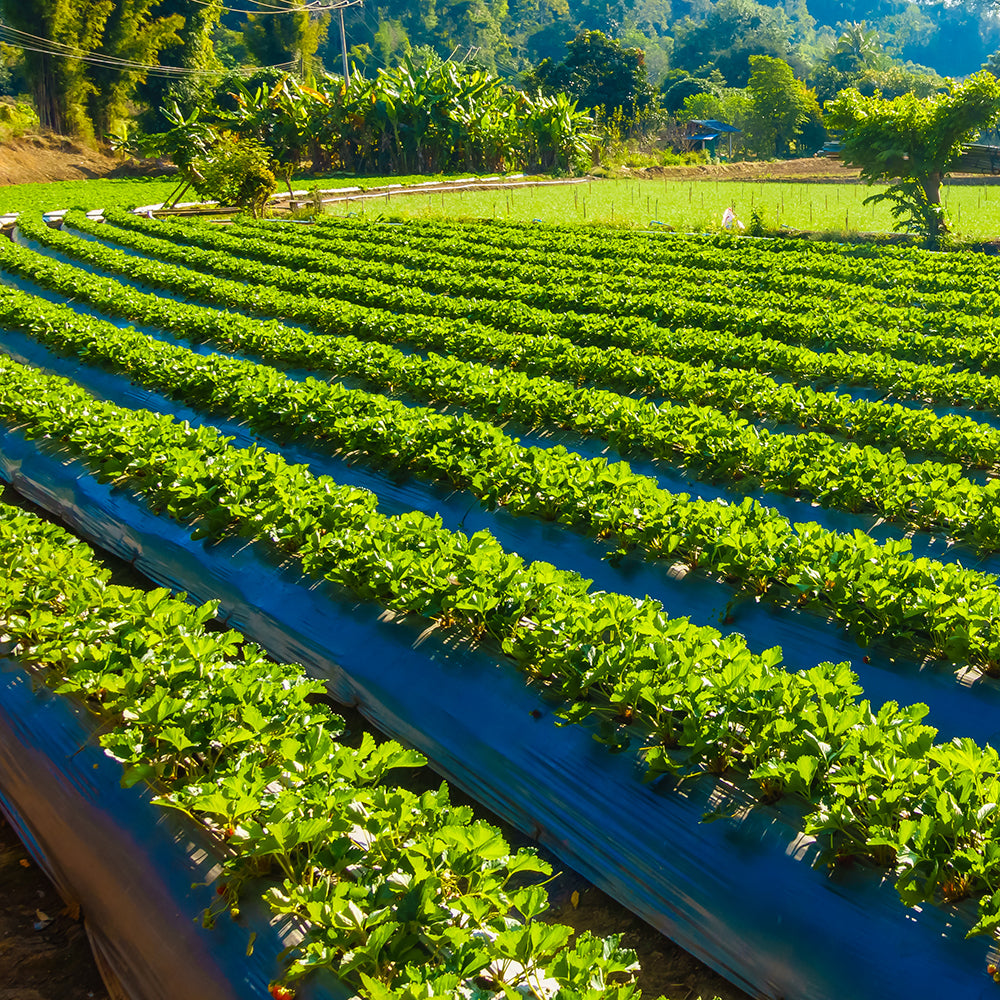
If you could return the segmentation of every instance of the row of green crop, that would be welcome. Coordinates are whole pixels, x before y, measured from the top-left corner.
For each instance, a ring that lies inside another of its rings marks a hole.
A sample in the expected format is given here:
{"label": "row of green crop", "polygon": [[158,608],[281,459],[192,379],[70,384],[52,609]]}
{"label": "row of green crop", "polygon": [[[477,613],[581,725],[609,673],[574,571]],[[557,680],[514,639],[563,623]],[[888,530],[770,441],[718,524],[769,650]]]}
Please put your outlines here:
{"label": "row of green crop", "polygon": [[[825,416],[813,421],[811,410],[824,410],[824,395],[802,389],[789,396],[790,388],[784,384],[779,391],[771,378],[742,379],[726,390],[734,380],[731,372],[710,373],[699,367],[697,377],[710,382],[695,395],[683,390],[679,396],[669,381],[648,382],[648,391],[691,402],[707,402],[714,406],[739,409],[747,415],[758,414],[830,430],[835,434],[838,421],[850,422],[852,437],[874,443],[864,414],[870,412],[874,425],[886,422],[884,407],[857,403],[846,410],[843,399],[836,404],[840,417],[833,420]],[[289,263],[305,263],[314,271],[349,273],[354,260],[393,255],[397,252],[391,243],[392,227],[374,226],[362,231],[355,225],[346,233],[329,226],[312,227],[312,231],[331,234],[322,239],[310,238],[310,231],[299,226],[278,228],[272,223],[248,223],[229,226],[225,234],[245,241],[242,247],[232,241],[219,247],[236,255],[282,263],[286,255],[269,250],[270,245],[293,249]],[[438,277],[449,272],[463,274],[465,261],[456,259],[451,253],[414,248],[403,235],[399,255],[409,261],[397,277],[412,276],[413,283],[422,284],[422,275],[430,270]],[[998,384],[977,374],[937,371],[938,379],[943,375],[955,386],[947,402],[968,400],[970,384],[978,386],[987,381],[995,397]],[[797,312],[814,311],[827,313],[831,306],[825,285],[816,301],[797,294],[794,300]],[[196,235],[185,241],[198,244],[205,226],[188,222],[157,231],[171,238],[187,230]],[[908,447],[921,448],[919,432],[914,436],[911,428],[893,428],[886,440],[907,441]],[[988,323],[980,316],[967,316],[968,327],[978,338],[988,331]],[[703,280],[699,285],[680,287],[670,285],[670,296],[690,298],[697,288],[707,287]],[[936,390],[933,377],[929,389],[925,387],[926,372],[921,372],[921,380],[913,383],[914,394],[923,398]],[[896,377],[885,386],[898,394],[906,395],[903,379]],[[715,358],[727,365],[732,364],[727,344],[716,351]],[[871,370],[871,359],[852,356],[866,376]],[[870,378],[860,378],[856,367],[846,374],[854,381],[871,386]],[[842,377],[847,359],[839,356],[832,374]],[[885,326],[896,329],[901,321],[899,316],[882,317]],[[315,256],[296,261],[295,248],[304,248]],[[574,272],[565,271],[552,280],[563,284]],[[853,304],[849,319],[856,321],[861,303]],[[771,401],[778,391],[789,402],[785,405]],[[322,251],[325,246],[336,247],[336,259]],[[657,286],[657,291],[671,282],[669,272]],[[600,281],[601,274],[588,273],[586,282]],[[805,369],[809,377],[818,374],[814,364]],[[539,270],[532,268],[532,279],[538,281]],[[761,367],[765,359],[757,357],[755,367]],[[739,271],[733,271],[733,280],[739,280]],[[787,373],[791,367],[785,363],[781,369]],[[716,296],[711,289],[704,294]],[[856,298],[856,288],[849,293]]]}
{"label": "row of green crop", "polygon": [[[623,399],[614,403],[622,419],[623,429],[615,432],[615,444],[627,450],[636,442],[646,441],[646,450],[684,462],[702,472],[731,479],[750,477],[768,488],[816,498],[819,502],[850,511],[873,511],[892,520],[941,531],[985,550],[997,545],[1000,480],[979,485],[963,477],[961,467],[930,462],[911,464],[900,450],[885,453],[871,447],[839,443],[822,434],[776,435],[744,425],[744,421],[728,418],[715,410],[693,407],[659,407],[649,424],[630,419]],[[144,269],[153,281],[166,280],[156,266]],[[597,425],[612,417],[607,407],[599,406]],[[263,290],[256,286],[248,293],[259,304]],[[572,413],[580,413],[579,399],[573,397]],[[573,427],[577,418],[568,414],[563,419]],[[487,388],[487,398],[494,396],[493,386]]]}
{"label": "row of green crop", "polygon": [[[25,216],[19,222],[23,235],[107,271],[119,273],[207,301],[265,314],[287,316],[308,324],[320,332],[401,341],[420,349],[438,349],[448,354],[541,375],[589,382],[653,396],[685,391],[675,388],[679,361],[641,354],[624,347],[579,347],[564,338],[549,335],[529,338],[462,321],[426,318],[417,314],[394,315],[382,310],[267,291],[220,279],[213,283],[188,270],[186,281],[180,280],[181,272],[53,230]],[[792,348],[758,337],[740,338],[704,331],[676,331],[666,344],[664,331],[654,328],[660,348],[675,357],[695,362],[724,358],[726,363],[755,369],[761,367],[808,378],[818,376],[870,384],[902,396],[915,396],[958,405],[966,401],[990,408],[1000,408],[1000,379],[928,365],[917,365],[876,354],[817,354],[802,348]],[[708,391],[718,391],[710,373],[700,366],[693,377],[708,380],[693,400],[709,403]],[[740,404],[731,392],[724,397],[727,408]],[[756,418],[757,411],[744,404],[740,412]],[[629,340],[639,340],[639,331]]]}
{"label": "row of green crop", "polygon": [[[295,981],[317,968],[331,969],[369,998],[447,996],[479,979],[502,997],[504,987],[544,998],[559,987],[566,996],[623,1000],[635,994],[634,986],[608,986],[609,975],[634,972],[634,955],[586,933],[571,943],[571,928],[537,921],[548,905],[544,888],[512,889],[511,877],[551,870],[529,850],[512,853],[497,829],[475,818],[468,807],[450,805],[447,786],[420,794],[392,785],[393,770],[423,765],[423,757],[389,741],[378,746],[368,735],[356,749],[339,743],[342,722],[317,700],[325,686],[302,676],[301,668],[275,664],[234,632],[205,631],[215,605],[194,608],[158,590],[147,593],[113,585],[85,545],[44,521],[0,505],[0,624],[17,657],[59,692],[81,697],[96,716],[102,746],[124,766],[123,783],[150,782],[161,805],[182,811],[202,825],[214,840],[221,863],[217,903],[205,915],[206,926],[227,909],[237,916],[246,883],[266,876],[271,886],[265,896],[276,916],[290,916],[309,929],[295,949],[284,982]],[[220,444],[202,435],[192,451],[153,429],[132,439],[169,448],[174,462],[201,461]],[[259,472],[259,462],[247,459],[247,472]]]}
{"label": "row of green crop", "polygon": [[389,241],[394,245],[450,255],[453,262],[501,262],[545,270],[553,268],[613,276],[632,276],[666,282],[671,274],[697,276],[706,283],[732,281],[790,294],[819,287],[834,299],[857,300],[860,287],[867,299],[892,305],[917,306],[923,309],[946,308],[956,295],[959,301],[969,300],[972,310],[979,312],[987,296],[994,295],[1000,282],[1000,272],[973,290],[948,272],[952,280],[942,289],[917,288],[909,281],[897,280],[866,260],[851,260],[846,267],[830,256],[815,260],[803,254],[759,252],[755,242],[729,240],[725,245],[710,245],[695,237],[662,237],[652,241],[656,256],[638,255],[626,246],[613,255],[591,256],[592,237],[583,230],[561,231],[555,239],[544,229],[523,227],[512,239],[510,231],[494,232],[489,226],[473,229],[445,224],[432,229],[389,222],[324,217],[314,227],[290,226],[271,220],[234,219],[234,225],[248,229],[308,232],[318,240]]}
{"label": "row of green crop", "polygon": [[[367,459],[467,489],[486,504],[500,504],[513,513],[549,518],[609,542],[621,553],[636,549],[649,558],[678,558],[736,582],[752,594],[813,609],[849,625],[864,642],[885,634],[921,653],[975,665],[989,673],[1000,672],[1000,597],[993,576],[934,561],[908,557],[908,541],[878,544],[861,532],[843,536],[813,524],[797,525],[749,500],[737,505],[698,501],[661,491],[653,480],[601,459],[585,460],[562,449],[525,448],[495,428],[463,416],[448,416],[314,380],[296,383],[270,368],[218,356],[206,357],[8,290],[0,290],[0,327],[23,330],[52,347],[129,376],[132,380],[196,407],[246,422],[254,432]],[[143,311],[143,319],[168,324],[175,331],[228,342],[289,363],[317,359],[313,339],[301,332],[175,303],[162,302]],[[447,375],[486,402],[497,387],[494,372],[468,370],[445,360],[421,373],[421,363],[357,343],[341,346],[354,357],[344,359],[352,371],[379,372],[392,383],[420,374],[429,386]],[[564,402],[559,385],[534,385],[534,413]],[[585,393],[574,393],[569,400],[585,401]]]}
{"label": "row of green crop", "polygon": [[[1000,431],[960,415],[937,416],[931,411],[864,401],[777,383],[766,376],[689,365],[662,358],[648,359],[601,349],[550,344],[538,355],[520,338],[508,335],[502,349],[497,337],[464,347],[459,353],[467,359],[483,355],[490,364],[505,363],[539,375],[590,385],[621,387],[666,397],[676,404],[705,406],[751,419],[762,417],[849,438],[854,442],[892,448],[905,441],[906,450],[957,462],[967,468],[993,468],[1000,465]],[[419,358],[410,358],[408,374],[399,376],[400,359],[390,369],[358,372],[383,387],[399,386],[424,398],[461,403],[493,418],[522,421],[555,420],[566,426],[663,457],[671,457],[674,451],[656,430],[671,407],[629,401],[617,395],[580,390],[577,396],[600,401],[600,406],[573,399],[560,412],[548,407],[531,408],[532,382],[518,372],[511,373],[493,395],[473,402],[452,388],[457,374],[456,364],[431,356],[423,367]],[[87,301],[115,314],[128,313],[119,291],[99,290],[100,284],[11,245],[0,247],[0,265],[73,298],[86,292]],[[25,235],[39,236],[50,246],[79,253],[90,261],[114,267],[120,259],[103,247],[74,248],[69,240],[38,233],[37,224],[24,226]],[[639,422],[649,433],[634,440],[621,439],[615,421],[609,422],[606,414],[625,408],[630,422]],[[440,346],[455,356],[454,338]],[[326,348],[336,369],[338,354]],[[317,347],[312,360],[320,364],[321,352]]]}
{"label": "row of green crop", "polygon": [[[910,328],[860,321],[851,312],[835,311],[819,302],[816,309],[789,310],[787,296],[781,295],[768,302],[751,295],[752,305],[734,306],[687,297],[685,288],[676,285],[650,296],[610,292],[595,286],[542,286],[510,280],[474,279],[461,273],[421,267],[416,253],[412,266],[381,264],[306,250],[277,249],[262,242],[240,240],[208,225],[186,225],[141,217],[118,211],[107,216],[115,225],[208,252],[205,267],[214,259],[216,273],[233,274],[220,254],[269,264],[266,282],[298,293],[330,295],[410,311],[470,318],[515,329],[524,323],[526,309],[560,317],[560,329],[525,331],[568,333],[565,324],[578,316],[596,315],[616,324],[622,316],[644,318],[660,326],[697,325],[700,329],[762,334],[787,342],[807,344],[824,343],[853,350],[877,349],[917,360],[943,360],[974,364],[977,358],[989,370],[995,366],[1000,333],[977,329],[971,334],[948,336],[931,334],[920,325]],[[203,259],[191,256],[187,265],[200,269]],[[694,282],[691,294],[699,295],[706,283]],[[986,344],[994,354],[987,358],[982,351]],[[112,230],[106,238],[120,239]]]}
{"label": "row of green crop", "polygon": [[[956,363],[993,372],[1000,364],[996,337],[951,337],[880,328],[869,324],[854,324],[849,317],[834,331],[825,314],[794,315],[763,309],[735,310],[699,302],[689,303],[666,296],[650,316],[638,316],[627,306],[620,315],[580,314],[571,296],[564,303],[529,304],[516,299],[479,299],[461,295],[465,282],[452,283],[452,291],[432,293],[403,282],[402,287],[354,274],[356,270],[340,276],[316,274],[307,262],[300,271],[285,265],[287,255],[260,249],[254,258],[269,265],[263,272],[258,264],[229,255],[233,241],[207,226],[195,230],[121,213],[108,213],[119,224],[102,230],[100,236],[165,260],[173,260],[195,269],[244,281],[252,272],[253,280],[299,294],[339,298],[401,312],[412,312],[477,321],[523,333],[564,336],[579,343],[611,343],[644,351],[659,351],[666,327],[690,325],[702,331],[723,331],[742,336],[755,334],[797,345],[858,351],[874,350],[913,361]],[[75,227],[95,235],[101,226],[75,214],[67,220]],[[179,245],[165,237],[181,233],[199,244]],[[660,333],[653,340],[645,336],[651,330]],[[146,234],[153,231],[160,233],[160,239]]]}
{"label": "row of green crop", "polygon": [[341,230],[332,226],[310,227],[236,223],[225,234],[248,241],[254,249],[262,242],[324,255],[316,259],[324,273],[347,274],[346,262],[366,261],[365,274],[395,284],[407,277],[430,291],[449,291],[464,282],[463,295],[490,298],[512,297],[535,304],[554,294],[561,301],[576,301],[578,311],[591,312],[589,301],[599,293],[599,311],[642,313],[646,302],[660,304],[664,296],[690,303],[707,303],[732,309],[764,309],[793,314],[825,312],[834,331],[842,325],[847,314],[853,322],[921,332],[982,335],[995,328],[995,296],[953,291],[919,296],[907,289],[908,302],[888,301],[874,290],[859,299],[859,286],[816,277],[784,276],[771,271],[750,277],[737,258],[730,258],[730,268],[707,273],[684,262],[654,266],[649,274],[603,272],[596,263],[584,269],[576,257],[560,266],[552,254],[540,250],[507,262],[497,255],[472,256],[448,241],[420,246],[388,227],[376,224],[365,230]]}
{"label": "row of green crop", "polygon": [[[594,260],[618,259],[669,263],[678,252],[703,255],[699,259],[709,271],[717,253],[745,260],[748,269],[827,277],[878,288],[901,284],[920,292],[967,291],[971,279],[987,295],[1000,283],[1000,269],[995,258],[972,251],[942,254],[911,248],[789,239],[751,239],[722,234],[673,234],[549,224],[537,225],[505,220],[405,220],[394,224],[407,231],[430,236],[463,232],[485,247],[549,249],[579,256],[584,267]],[[321,225],[366,227],[366,219],[320,219]]]}
{"label": "row of green crop", "polygon": [[873,713],[847,667],[827,664],[794,675],[782,668],[778,650],[754,656],[739,637],[722,638],[716,631],[665,618],[657,602],[588,591],[584,580],[545,564],[526,565],[483,532],[469,538],[445,531],[436,520],[415,513],[390,519],[375,513],[373,497],[318,478],[266,451],[228,449],[221,435],[95,401],[72,384],[1,361],[0,416],[30,436],[57,439],[66,454],[82,459],[98,476],[139,492],[153,507],[211,537],[235,533],[263,539],[302,562],[305,573],[339,583],[392,609],[459,622],[475,634],[489,633],[545,690],[566,700],[566,718],[602,716],[641,725],[649,734],[642,751],[650,778],[662,772],[742,772],[761,781],[764,795],[795,794],[809,803],[805,828],[822,842],[828,858],[866,856],[897,869],[897,885],[907,903],[969,895],[982,898],[977,932],[992,929],[1000,920],[1000,897],[992,894],[1000,876],[998,754],[967,740],[934,745],[935,730],[921,723],[926,707],[900,708],[891,702]]}

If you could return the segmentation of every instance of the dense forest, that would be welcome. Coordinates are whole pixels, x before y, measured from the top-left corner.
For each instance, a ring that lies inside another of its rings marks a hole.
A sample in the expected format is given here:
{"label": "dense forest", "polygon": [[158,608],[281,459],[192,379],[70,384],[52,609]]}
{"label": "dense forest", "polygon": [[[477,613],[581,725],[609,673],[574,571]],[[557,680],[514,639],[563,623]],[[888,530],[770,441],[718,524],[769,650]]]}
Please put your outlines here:
{"label": "dense forest", "polygon": [[[673,68],[692,72],[717,65],[731,84],[740,83],[726,75],[727,58],[734,49],[780,57],[804,69],[816,63],[849,23],[863,22],[878,33],[887,56],[926,66],[945,76],[962,76],[975,72],[1000,45],[1000,24],[992,0],[927,0],[918,4],[904,0],[790,0],[758,3],[753,0],[368,0],[344,13],[349,39],[356,52],[379,63],[390,62],[406,47],[430,46],[443,56],[472,57],[504,76],[518,73],[546,58],[561,59],[566,43],[582,30],[599,30],[627,45],[643,49],[654,86]],[[339,33],[330,32],[331,57],[339,45]]]}
{"label": "dense forest", "polygon": [[232,79],[259,67],[272,67],[272,75],[290,71],[304,85],[342,71],[341,14],[351,73],[371,81],[406,59],[482,70],[535,94],[567,93],[582,108],[637,115],[651,108],[682,117],[747,119],[753,78],[760,92],[763,71],[780,75],[786,66],[800,84],[796,130],[818,117],[821,105],[849,85],[866,92],[929,94],[941,88],[944,76],[964,77],[984,66],[1000,72],[1000,3],[996,0],[870,0],[786,0],[782,3],[737,0],[357,0],[337,11],[335,3],[317,4],[323,12],[295,5],[280,13],[263,13],[275,7],[251,2],[230,6],[218,0],[0,0],[0,94],[30,97],[42,125],[92,140],[105,138],[137,119],[145,130],[165,127],[161,109],[177,105],[187,110],[233,91]]}

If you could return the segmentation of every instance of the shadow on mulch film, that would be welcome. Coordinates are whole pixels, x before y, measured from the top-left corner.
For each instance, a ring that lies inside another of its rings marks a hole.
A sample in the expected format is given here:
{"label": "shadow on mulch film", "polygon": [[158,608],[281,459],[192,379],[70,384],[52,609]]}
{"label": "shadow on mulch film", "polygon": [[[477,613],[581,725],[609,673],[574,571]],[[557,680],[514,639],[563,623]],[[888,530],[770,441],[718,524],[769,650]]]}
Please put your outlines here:
{"label": "shadow on mulch film", "polygon": [[[312,674],[329,678],[334,698],[357,706],[378,728],[422,749],[440,773],[516,826],[533,834],[570,865],[738,985],[762,996],[804,1000],[882,1000],[886,997],[993,999],[995,986],[986,973],[989,942],[964,939],[973,908],[903,908],[890,882],[861,866],[819,872],[809,865],[816,848],[800,834],[795,811],[756,806],[745,791],[707,778],[678,788],[666,782],[643,786],[634,753],[611,754],[582,726],[557,726],[548,707],[508,665],[445,634],[421,632],[421,626],[298,575],[292,567],[278,568],[255,546],[233,540],[214,545],[192,541],[182,526],[157,518],[129,494],[97,483],[77,465],[46,453],[46,446],[9,432],[0,437],[0,473],[14,488],[163,584],[187,590],[197,601],[219,596],[227,622],[256,639],[280,659],[301,661]],[[702,814],[727,802],[732,816],[707,825]]]}

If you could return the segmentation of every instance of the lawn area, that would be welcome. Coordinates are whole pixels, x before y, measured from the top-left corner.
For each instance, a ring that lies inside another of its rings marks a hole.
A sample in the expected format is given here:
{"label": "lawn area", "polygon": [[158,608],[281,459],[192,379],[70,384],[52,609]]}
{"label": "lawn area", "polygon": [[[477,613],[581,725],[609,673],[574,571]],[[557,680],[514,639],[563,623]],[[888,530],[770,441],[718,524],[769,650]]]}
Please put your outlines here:
{"label": "lawn area", "polygon": [[[838,233],[862,231],[892,232],[892,220],[887,205],[862,205],[871,190],[865,185],[736,181],[649,179],[595,180],[586,184],[552,187],[404,196],[391,201],[355,202],[330,206],[331,214],[395,215],[410,218],[495,218],[563,224],[582,223],[639,227],[660,224],[684,231],[718,229],[726,207],[733,206],[739,218],[747,224],[754,208],[762,210],[765,225]],[[1000,187],[985,185],[954,185],[945,189],[945,203],[957,233],[965,237],[990,238],[1000,234]]]}
{"label": "lawn area", "polygon": [[[418,218],[494,218],[562,224],[573,223],[645,228],[663,225],[681,231],[718,230],[724,210],[731,205],[746,225],[755,209],[762,211],[764,226],[834,233],[893,231],[888,205],[863,205],[871,190],[867,186],[848,183],[812,183],[742,180],[636,179],[594,179],[583,184],[427,193],[336,203],[327,207],[331,215]],[[175,190],[174,179],[100,179],[47,182],[0,187],[0,214],[22,211],[50,211],[69,208],[131,207],[163,201]],[[989,240],[1000,235],[1000,187],[985,183],[945,187],[945,203],[957,236]],[[296,190],[360,187],[367,190],[388,185],[410,186],[451,179],[461,175],[418,175],[398,177],[302,177],[292,180]],[[196,200],[192,192],[184,200]]]}
{"label": "lawn area", "polygon": [[[157,203],[169,197],[177,185],[177,179],[170,177],[155,178],[105,178],[29,183],[0,187],[0,214],[28,211],[45,212],[73,208],[91,209],[113,207],[126,208]],[[300,177],[293,179],[293,187],[297,190],[318,188],[326,190],[348,187],[372,188],[392,184],[408,185],[466,175],[415,175],[386,177]],[[189,190],[183,200],[197,200],[197,195]],[[287,190],[281,182],[277,193]]]}

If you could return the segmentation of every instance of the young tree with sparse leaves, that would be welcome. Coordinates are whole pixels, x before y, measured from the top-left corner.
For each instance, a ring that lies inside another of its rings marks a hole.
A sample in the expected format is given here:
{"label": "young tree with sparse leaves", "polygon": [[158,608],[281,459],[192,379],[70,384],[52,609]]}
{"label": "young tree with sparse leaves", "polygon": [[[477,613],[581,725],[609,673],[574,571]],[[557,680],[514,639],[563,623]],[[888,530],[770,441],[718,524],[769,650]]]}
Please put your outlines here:
{"label": "young tree with sparse leaves", "polygon": [[877,94],[869,98],[851,88],[825,107],[827,126],[844,131],[843,161],[861,168],[862,177],[871,185],[878,181],[891,181],[890,188],[867,197],[865,204],[890,201],[893,215],[902,227],[923,233],[931,244],[937,244],[949,228],[941,200],[941,183],[962,150],[963,144],[974,140],[980,131],[992,127],[1000,118],[1000,80],[987,72],[979,72],[961,84],[952,84],[947,93],[923,99],[908,93],[888,101]]}

